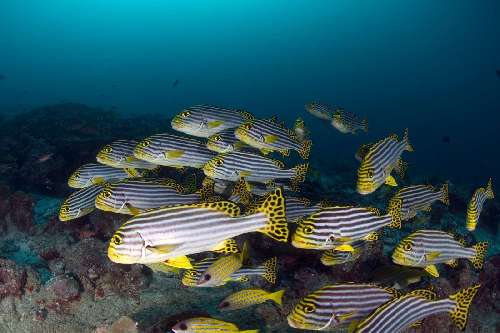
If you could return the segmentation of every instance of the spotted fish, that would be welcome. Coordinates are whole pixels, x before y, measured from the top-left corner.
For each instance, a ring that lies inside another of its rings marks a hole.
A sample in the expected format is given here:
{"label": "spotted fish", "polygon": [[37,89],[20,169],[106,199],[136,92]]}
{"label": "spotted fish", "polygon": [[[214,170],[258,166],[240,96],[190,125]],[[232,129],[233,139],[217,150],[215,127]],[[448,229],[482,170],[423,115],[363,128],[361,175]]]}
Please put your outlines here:
{"label": "spotted fish", "polygon": [[338,251],[333,249],[325,251],[322,255],[320,259],[321,263],[326,266],[333,266],[356,261],[362,254],[364,249],[365,243],[364,241],[356,241],[351,244],[353,251]]}
{"label": "spotted fish", "polygon": [[225,108],[216,106],[206,105],[197,105],[185,109],[173,118],[171,125],[173,129],[194,136],[207,138],[213,135],[228,129],[236,128],[246,121],[253,119],[253,116],[249,113],[242,110]]}
{"label": "spotted fish", "polygon": [[240,333],[258,333],[258,330],[241,330],[234,324],[211,318],[205,317],[198,317],[184,320],[173,326],[171,330],[175,333]]}
{"label": "spotted fish", "polygon": [[295,187],[305,180],[305,176],[308,168],[308,164],[302,164],[290,169],[284,169],[283,162],[264,157],[256,154],[244,152],[230,152],[232,153],[222,154],[208,161],[203,168],[204,174],[208,177],[216,179],[226,180],[235,182],[242,178],[250,182],[268,183],[278,179],[290,179]]}
{"label": "spotted fish", "polygon": [[95,207],[101,210],[106,211],[123,214],[135,215],[149,209],[200,202],[202,199],[201,193],[187,193],[186,188],[170,179],[156,179],[152,180],[127,180],[107,185],[95,199]]}
{"label": "spotted fish", "polygon": [[108,250],[108,256],[113,262],[122,263],[144,263],[159,262],[171,258],[224,248],[226,240],[246,233],[258,231],[278,241],[286,242],[288,238],[288,229],[285,216],[284,198],[281,189],[277,189],[267,199],[255,214],[241,216],[239,206],[231,202],[224,201],[177,206],[152,210],[135,216],[123,224],[115,233],[111,240]]}
{"label": "spotted fish", "polygon": [[231,311],[241,309],[266,302],[268,300],[274,301],[276,304],[281,305],[282,303],[282,298],[285,290],[280,290],[276,292],[268,292],[264,290],[260,289],[245,289],[232,294],[224,299],[218,306],[219,311]]}
{"label": "spotted fish", "polygon": [[327,331],[346,326],[369,315],[374,309],[400,295],[393,288],[384,288],[369,284],[361,284],[348,283],[340,284],[328,285],[312,293],[305,297],[297,303],[287,318],[289,326],[299,329],[321,331]]}
{"label": "spotted fish", "polygon": [[96,197],[102,190],[104,186],[99,184],[96,184],[79,190],[71,194],[63,203],[60,208],[59,217],[59,221],[67,221],[75,219],[86,215],[92,212],[96,208],[94,203]]}
{"label": "spotted fish", "polygon": [[289,156],[289,150],[296,150],[303,159],[308,159],[312,144],[311,140],[299,140],[294,132],[281,126],[272,120],[264,119],[254,119],[254,120],[246,122],[240,126],[235,131],[235,136],[243,142],[255,148],[260,149],[263,154],[267,154],[271,152],[276,151],[280,153],[284,156]]}
{"label": "spotted fish", "polygon": [[490,178],[486,187],[487,188],[480,188],[475,191],[468,205],[467,210],[466,226],[468,231],[474,231],[477,225],[484,204],[487,199],[494,199],[494,194],[492,186],[492,179]]}
{"label": "spotted fish", "polygon": [[[223,285],[231,281],[237,281],[241,282],[248,281],[251,276],[256,276],[261,277],[270,283],[275,284],[277,277],[277,258],[273,257],[265,261],[261,264],[255,267],[248,267],[244,266],[230,275],[231,276],[220,284]],[[195,287],[213,287],[210,285],[198,285],[197,283],[202,273],[206,271],[209,266],[218,259],[216,258],[207,258],[193,264],[193,269],[184,271],[181,281],[184,286]]]}
{"label": "spotted fish", "polygon": [[333,206],[326,207],[300,221],[296,230],[292,238],[292,245],[298,248],[324,250],[334,249],[342,251],[353,251],[354,249],[350,244],[360,240],[374,241],[379,238],[378,230],[386,226],[397,227],[394,223],[391,215],[380,215],[379,211],[375,208],[369,208],[346,206]]}
{"label": "spotted fish", "polygon": [[368,152],[364,157],[358,170],[357,192],[364,195],[372,193],[380,187],[383,183],[393,186],[398,186],[391,173],[396,166],[401,163],[401,156],[404,151],[414,151],[408,140],[408,131],[406,128],[403,140],[399,141],[396,135],[392,135],[374,144],[370,147]]}
{"label": "spotted fish", "polygon": [[141,141],[136,147],[134,151],[134,156],[139,159],[147,161],[154,164],[179,168],[186,167],[201,168],[208,161],[217,154],[207,149],[204,143],[194,139],[174,135],[165,133],[166,134],[157,134],[149,137]]}
{"label": "spotted fish", "polygon": [[118,168],[114,168],[109,166],[95,163],[89,163],[82,166],[72,173],[68,180],[68,185],[73,188],[84,188],[96,184],[101,184],[107,182],[117,182],[129,178],[140,177],[141,175],[139,171],[135,170],[130,170]]}
{"label": "spotted fish", "polygon": [[331,122],[332,126],[342,133],[350,133],[355,134],[359,130],[366,132],[368,132],[368,121],[365,119],[360,119],[356,114],[340,109],[341,110],[336,110],[333,114]]}
{"label": "spotted fish", "polygon": [[134,150],[138,143],[138,141],[134,140],[117,140],[103,147],[98,153],[96,158],[99,163],[107,165],[116,168],[147,169],[151,170],[157,168],[157,165],[141,160],[137,159],[133,154]]}
{"label": "spotted fish", "polygon": [[416,185],[403,188],[397,192],[389,202],[387,212],[397,221],[405,221],[415,217],[419,211],[430,211],[432,203],[439,200],[447,205],[449,204],[448,191],[448,184],[444,183],[438,191],[432,185]]}
{"label": "spotted fish", "polygon": [[448,313],[451,319],[460,330],[464,330],[466,326],[469,308],[475,295],[477,294],[480,284],[464,289],[444,299],[439,300],[435,300],[436,296],[434,293],[426,290],[419,290],[415,291],[396,299],[392,300],[378,308],[366,318],[359,323],[354,330],[355,333],[385,333],[389,332],[394,333],[401,332],[431,315],[444,313]]}
{"label": "spotted fish", "polygon": [[462,244],[451,235],[443,231],[437,230],[419,230],[402,239],[393,252],[392,259],[394,263],[405,266],[418,267],[423,267],[427,272],[433,276],[438,277],[439,275],[435,264],[446,263],[453,267],[457,266],[457,259],[463,258],[470,260],[476,269],[481,269],[486,255],[488,244],[487,242],[480,242],[469,248]]}

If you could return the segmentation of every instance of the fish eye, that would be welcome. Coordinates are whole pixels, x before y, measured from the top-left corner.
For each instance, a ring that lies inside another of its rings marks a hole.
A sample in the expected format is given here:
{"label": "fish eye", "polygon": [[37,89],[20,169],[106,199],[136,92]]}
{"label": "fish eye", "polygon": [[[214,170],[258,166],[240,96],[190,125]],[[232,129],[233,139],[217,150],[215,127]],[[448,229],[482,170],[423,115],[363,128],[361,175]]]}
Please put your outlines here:
{"label": "fish eye", "polygon": [[152,143],[148,140],[144,140],[142,141],[141,141],[139,145],[142,147],[147,147]]}
{"label": "fish eye", "polygon": [[313,227],[308,225],[309,226],[305,226],[303,229],[303,232],[306,234],[310,234],[314,231]]}
{"label": "fish eye", "polygon": [[209,281],[211,279],[211,275],[209,274],[205,274],[204,276],[204,280],[207,281]]}
{"label": "fish eye", "polygon": [[373,178],[374,174],[374,170],[373,169],[369,169],[368,168],[367,173],[368,178]]}
{"label": "fish eye", "polygon": [[403,245],[403,250],[407,251],[411,251],[412,247],[412,246],[411,242],[405,242]]}
{"label": "fish eye", "polygon": [[191,113],[188,111],[184,111],[180,113],[180,116],[184,118],[188,117]]}
{"label": "fish eye", "polygon": [[113,236],[111,241],[116,245],[119,245],[123,243],[121,242],[123,242],[121,237],[117,235],[115,235]]}
{"label": "fish eye", "polygon": [[80,176],[80,172],[79,171],[75,171],[77,172],[73,172],[75,173],[73,174],[75,178],[81,177]]}
{"label": "fish eye", "polygon": [[311,305],[307,305],[305,306],[304,306],[303,310],[305,311],[303,312],[310,313],[315,311],[315,306]]}
{"label": "fish eye", "polygon": [[61,212],[66,213],[68,213],[70,209],[69,206],[65,205],[61,206]]}
{"label": "fish eye", "polygon": [[216,159],[215,161],[215,165],[218,166],[222,166],[224,163],[222,159]]}
{"label": "fish eye", "polygon": [[226,302],[221,303],[220,306],[222,308],[228,307],[230,305],[229,302],[226,301]]}
{"label": "fish eye", "polygon": [[245,130],[249,130],[253,128],[251,127],[253,127],[251,123],[246,123],[248,124],[244,124],[243,127]]}
{"label": "fish eye", "polygon": [[107,146],[103,148],[103,151],[106,153],[111,153],[113,149],[112,148],[111,146]]}
{"label": "fish eye", "polygon": [[110,198],[112,195],[111,191],[108,189],[106,189],[102,191],[102,196],[105,198]]}
{"label": "fish eye", "polygon": [[217,135],[211,138],[213,139],[211,140],[216,141],[220,141],[221,140],[221,136]]}
{"label": "fish eye", "polygon": [[188,276],[192,277],[196,277],[197,275],[198,274],[194,271],[189,271],[187,272]]}

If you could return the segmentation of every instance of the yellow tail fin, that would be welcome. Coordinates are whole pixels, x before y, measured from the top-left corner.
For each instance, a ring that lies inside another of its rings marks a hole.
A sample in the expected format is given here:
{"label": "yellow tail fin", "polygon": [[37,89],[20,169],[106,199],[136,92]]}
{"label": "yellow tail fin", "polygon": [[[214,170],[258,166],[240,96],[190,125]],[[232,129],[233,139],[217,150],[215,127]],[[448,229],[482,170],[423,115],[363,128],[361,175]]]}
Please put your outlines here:
{"label": "yellow tail fin", "polygon": [[401,215],[402,205],[402,199],[396,197],[390,200],[387,213],[388,214],[390,215],[392,220],[390,225],[389,226],[389,227],[394,228],[401,229],[402,221]]}
{"label": "yellow tail fin", "polygon": [[413,152],[414,150],[413,146],[411,145],[409,141],[408,128],[406,128],[404,134],[403,138],[403,142],[404,142],[406,146],[405,149],[410,152]]}
{"label": "yellow tail fin", "polygon": [[266,260],[263,264],[264,268],[265,266],[265,271],[262,277],[269,282],[273,284],[277,283],[276,282],[277,276],[277,263],[278,265],[277,257],[273,257],[273,258]]}
{"label": "yellow tail fin", "polygon": [[460,330],[464,330],[467,322],[468,313],[469,307],[474,297],[477,293],[481,285],[479,284],[472,287],[466,288],[448,297],[452,300],[456,302],[456,306],[449,314],[451,318],[454,323]]}
{"label": "yellow tail fin", "polygon": [[479,270],[482,269],[488,247],[488,242],[480,242],[476,244],[473,247],[476,252],[475,256],[471,259],[470,260],[475,268]]}
{"label": "yellow tail fin", "polygon": [[485,194],[486,193],[488,197],[488,198],[493,199],[494,199],[494,192],[492,186],[492,178],[490,178],[487,185],[486,190]]}
{"label": "yellow tail fin", "polygon": [[289,233],[285,212],[285,202],[282,188],[278,188],[269,193],[267,197],[257,210],[257,212],[266,214],[268,219],[266,226],[258,231],[276,240],[282,242],[287,242]]}
{"label": "yellow tail fin", "polygon": [[197,193],[199,193],[200,196],[203,201],[207,201],[210,198],[214,196],[215,192],[214,188],[215,184],[215,181],[210,178],[206,177],[205,177],[204,181],[203,179],[201,190],[200,188]]}
{"label": "yellow tail fin", "polygon": [[295,175],[291,180],[291,184],[292,188],[298,189],[299,188],[299,184],[305,181],[306,176],[309,166],[308,162],[307,163],[303,164],[298,165],[292,169],[295,173]]}
{"label": "yellow tail fin", "polygon": [[312,145],[312,141],[310,140],[305,140],[301,143],[301,147],[299,151],[298,152],[301,157],[301,158],[305,160],[309,158],[310,152]]}
{"label": "yellow tail fin", "polygon": [[441,195],[441,200],[444,204],[449,205],[449,192],[448,183],[444,183],[441,188],[441,192],[442,196]]}
{"label": "yellow tail fin", "polygon": [[285,291],[285,289],[278,291],[273,293],[269,295],[269,299],[273,301],[277,304],[281,306],[282,304],[282,298]]}

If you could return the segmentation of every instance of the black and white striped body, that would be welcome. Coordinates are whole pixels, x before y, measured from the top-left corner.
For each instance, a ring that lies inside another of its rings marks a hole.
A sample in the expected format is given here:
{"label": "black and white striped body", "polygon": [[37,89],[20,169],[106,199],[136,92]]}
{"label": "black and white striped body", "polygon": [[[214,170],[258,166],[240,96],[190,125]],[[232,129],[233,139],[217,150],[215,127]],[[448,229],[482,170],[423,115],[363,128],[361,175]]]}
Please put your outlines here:
{"label": "black and white striped body", "polygon": [[70,177],[68,181],[68,185],[73,188],[84,188],[90,186],[94,184],[98,184],[106,182],[116,182],[128,178],[132,178],[131,174],[124,169],[118,168],[114,168],[106,165],[95,163],[89,163],[82,166],[75,171]]}
{"label": "black and white striped body", "polygon": [[64,202],[61,206],[59,214],[59,219],[62,221],[67,221],[81,217],[90,213],[95,209],[95,204],[94,204],[96,196],[102,191],[103,185],[96,184],[79,190],[71,194]]}
{"label": "black and white striped body", "polygon": [[348,283],[342,284],[328,285],[310,294],[302,299],[294,308],[287,318],[290,326],[294,328],[310,330],[327,331],[340,327],[344,327],[353,321],[364,318],[381,305],[391,300],[394,296],[394,292],[388,289],[368,284],[360,284]]}
{"label": "black and white striped body", "polygon": [[194,139],[174,135],[165,133],[166,134],[157,134],[149,137],[141,141],[134,150],[134,156],[142,160],[155,164],[174,167],[186,167],[201,168],[205,163],[217,154],[207,149],[204,143]]}
{"label": "black and white striped body", "polygon": [[433,186],[427,185],[416,185],[403,188],[397,192],[395,196],[389,201],[389,206],[388,211],[391,211],[394,201],[399,200],[401,201],[401,207],[400,212],[402,220],[408,220],[416,216],[419,211],[429,211],[433,202],[443,199],[443,192],[440,190],[436,190]]}
{"label": "black and white striped body", "polygon": [[186,194],[181,193],[178,188],[164,184],[159,180],[128,180],[108,185],[97,197],[95,201],[95,205],[98,209],[117,213],[134,215],[130,208],[142,210],[176,205],[189,204],[198,202],[202,199],[198,193]]}
{"label": "black and white striped body", "polygon": [[173,129],[194,136],[207,138],[215,134],[225,130],[235,128],[239,126],[244,122],[252,118],[254,118],[247,112],[240,110],[208,105],[197,105],[185,109],[173,118],[171,124]]}
{"label": "black and white striped body", "polygon": [[127,168],[152,169],[156,168],[156,165],[136,158],[133,153],[135,148],[139,142],[135,140],[125,140],[118,140],[111,143],[102,148],[98,153],[96,158],[98,162],[112,167],[119,168]]}
{"label": "black and white striped body", "polygon": [[331,123],[332,123],[332,126],[342,133],[351,133],[355,134],[358,130],[367,131],[367,125],[366,120],[363,120],[353,113],[342,110],[337,110],[333,115]]}
{"label": "black and white striped body", "polygon": [[483,209],[484,204],[486,200],[494,198],[494,194],[492,186],[492,179],[490,178],[486,187],[484,188],[482,187],[476,190],[473,195],[468,204],[467,210],[466,227],[468,231],[474,231],[478,223],[480,215]]}
{"label": "black and white striped body", "polygon": [[323,250],[334,249],[341,243],[349,244],[359,240],[367,239],[370,234],[390,224],[392,220],[390,215],[379,216],[375,211],[368,208],[345,206],[334,206],[324,208],[300,221],[296,230],[292,238],[292,245],[298,248],[303,248]]}
{"label": "black and white striped body", "polygon": [[310,215],[316,212],[322,208],[318,205],[310,206],[310,202],[307,202],[307,200],[303,200],[306,198],[286,197],[285,203],[286,209],[286,217],[288,223],[295,223],[302,218]]}
{"label": "black and white striped body", "polygon": [[323,120],[331,120],[333,116],[334,112],[334,109],[324,104],[317,102],[312,102],[305,105],[305,108],[307,112],[316,117]]}

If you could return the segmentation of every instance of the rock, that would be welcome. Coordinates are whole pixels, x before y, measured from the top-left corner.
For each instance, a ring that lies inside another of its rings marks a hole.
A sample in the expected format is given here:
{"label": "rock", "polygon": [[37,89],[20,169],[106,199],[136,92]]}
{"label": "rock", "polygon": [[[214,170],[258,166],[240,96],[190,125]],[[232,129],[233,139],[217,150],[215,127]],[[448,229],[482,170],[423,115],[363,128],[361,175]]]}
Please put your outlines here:
{"label": "rock", "polygon": [[80,286],[77,280],[72,277],[68,275],[61,275],[53,278],[46,284],[46,289],[49,293],[53,295],[54,300],[65,302],[70,302],[79,299],[80,293]]}
{"label": "rock", "polygon": [[0,189],[0,226],[4,229],[13,227],[21,231],[26,232],[32,231],[34,215],[34,202],[32,197],[24,192],[18,191],[12,194],[7,187],[2,186]]}
{"label": "rock", "polygon": [[124,316],[120,318],[115,322],[114,322],[109,331],[109,333],[138,333],[137,323],[130,318],[126,316]]}
{"label": "rock", "polygon": [[23,293],[23,289],[26,283],[26,273],[25,269],[18,267],[13,261],[6,259],[0,259],[0,300],[5,297],[9,296],[13,296],[20,297]]}

